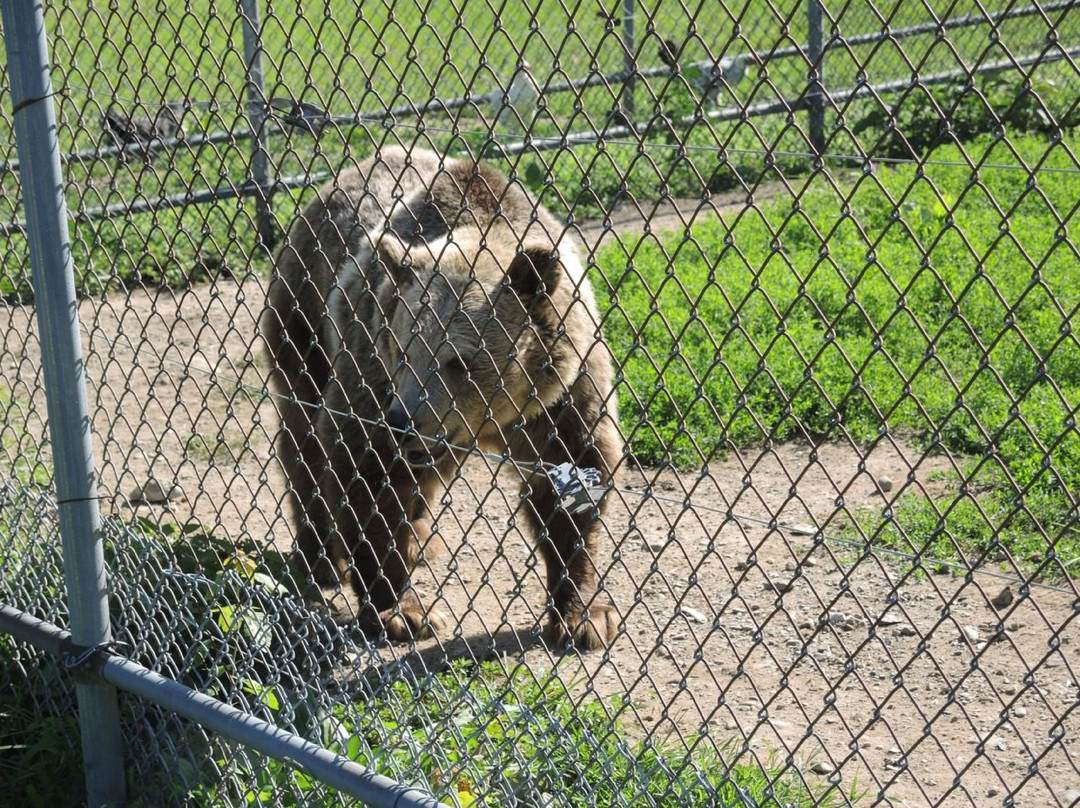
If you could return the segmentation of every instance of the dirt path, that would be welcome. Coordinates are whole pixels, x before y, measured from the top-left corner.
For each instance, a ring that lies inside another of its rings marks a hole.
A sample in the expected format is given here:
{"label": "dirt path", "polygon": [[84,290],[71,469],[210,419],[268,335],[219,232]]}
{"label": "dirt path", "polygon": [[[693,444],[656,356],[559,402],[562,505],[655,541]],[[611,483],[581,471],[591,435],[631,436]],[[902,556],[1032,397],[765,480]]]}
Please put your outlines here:
{"label": "dirt path", "polygon": [[[624,618],[624,628],[608,654],[555,657],[533,640],[545,600],[536,558],[510,518],[517,505],[516,487],[489,462],[478,458],[454,481],[436,519],[449,550],[420,571],[417,584],[433,602],[460,620],[452,635],[415,648],[415,658],[431,665],[448,656],[523,655],[534,668],[557,668],[567,681],[585,681],[596,694],[629,696],[623,718],[646,734],[678,743],[703,734],[717,743],[728,763],[757,761],[798,766],[813,783],[834,783],[841,794],[866,793],[862,804],[925,806],[1058,805],[1080,795],[1078,665],[1074,624],[1079,602],[1073,585],[1050,589],[1013,586],[1016,602],[999,613],[989,602],[1005,583],[989,576],[912,575],[857,546],[828,542],[797,526],[824,525],[834,534],[845,512],[884,507],[907,489],[939,494],[950,460],[925,456],[910,444],[885,441],[868,454],[852,446],[791,444],[734,453],[698,475],[628,469],[606,520],[603,587]],[[151,477],[183,489],[179,500],[153,509],[201,522],[221,534],[289,546],[281,504],[283,482],[271,452],[276,417],[266,397],[254,323],[262,301],[261,283],[253,279],[174,293],[139,291],[81,305],[105,512],[131,515],[128,494]],[[26,309],[0,311],[0,371],[11,398],[30,405],[27,434],[44,433],[38,344]],[[682,227],[694,214],[696,203],[677,202],[667,213],[633,211],[581,232],[590,246],[616,233],[642,231],[641,214],[653,214],[652,231]],[[895,482],[887,494],[876,483],[884,476]],[[387,655],[409,656],[409,649],[393,648]]]}

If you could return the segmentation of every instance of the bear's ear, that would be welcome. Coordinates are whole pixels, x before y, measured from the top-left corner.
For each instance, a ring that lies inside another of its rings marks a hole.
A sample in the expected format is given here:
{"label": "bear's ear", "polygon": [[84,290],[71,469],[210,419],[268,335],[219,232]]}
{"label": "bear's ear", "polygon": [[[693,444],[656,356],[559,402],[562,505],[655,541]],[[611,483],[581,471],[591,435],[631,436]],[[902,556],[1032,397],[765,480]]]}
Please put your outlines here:
{"label": "bear's ear", "polygon": [[526,303],[545,293],[550,294],[555,288],[560,278],[562,270],[558,254],[550,248],[524,248],[513,260],[507,272],[507,283]]}

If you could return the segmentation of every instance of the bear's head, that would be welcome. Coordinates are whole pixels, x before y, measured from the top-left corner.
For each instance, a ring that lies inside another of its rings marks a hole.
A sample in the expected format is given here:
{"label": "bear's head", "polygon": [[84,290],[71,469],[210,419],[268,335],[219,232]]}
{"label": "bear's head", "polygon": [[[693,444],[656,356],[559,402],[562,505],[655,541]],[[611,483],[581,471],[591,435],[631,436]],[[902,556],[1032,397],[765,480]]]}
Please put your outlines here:
{"label": "bear's head", "polygon": [[381,322],[375,337],[376,352],[390,380],[383,407],[385,424],[395,434],[400,453],[409,464],[420,468],[452,456],[459,460],[474,446],[499,447],[506,430],[562,397],[583,362],[566,338],[566,301],[574,297],[557,248],[542,241],[516,243],[513,239],[455,231],[452,238],[433,243],[404,244],[393,232],[384,233],[376,242],[376,254],[386,271],[379,295]]}

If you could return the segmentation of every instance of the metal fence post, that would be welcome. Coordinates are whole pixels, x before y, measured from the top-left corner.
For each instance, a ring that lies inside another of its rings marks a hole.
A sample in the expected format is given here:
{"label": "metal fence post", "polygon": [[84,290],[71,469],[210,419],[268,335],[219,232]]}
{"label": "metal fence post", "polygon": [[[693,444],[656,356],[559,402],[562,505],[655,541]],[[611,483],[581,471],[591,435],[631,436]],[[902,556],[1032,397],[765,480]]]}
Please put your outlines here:
{"label": "metal fence post", "polygon": [[825,104],[824,85],[825,79],[823,58],[824,48],[823,23],[823,10],[820,0],[808,0],[808,57],[811,68],[809,78],[810,86],[808,90],[809,128],[810,143],[818,156],[825,152],[826,137],[825,132]]}
{"label": "metal fence post", "polygon": [[[89,649],[111,642],[108,597],[83,359],[70,243],[42,3],[0,0],[11,89],[11,100],[24,199],[37,319],[39,323],[43,368],[72,638],[77,647]],[[123,750],[116,688],[96,676],[77,676],[75,681],[88,800],[90,807],[120,805],[126,801]]]}
{"label": "metal fence post", "polygon": [[270,208],[270,174],[269,135],[266,125],[266,103],[263,69],[258,0],[240,0],[246,73],[246,91],[248,102],[248,118],[253,137],[254,148],[251,167],[252,179],[259,190],[255,196],[258,245],[269,250],[274,244],[275,236]]}
{"label": "metal fence post", "polygon": [[628,76],[624,86],[623,95],[622,111],[628,120],[634,120],[635,104],[634,96],[636,87],[634,76],[636,69],[635,42],[635,16],[636,0],[623,0],[622,37],[624,49],[624,63]]}

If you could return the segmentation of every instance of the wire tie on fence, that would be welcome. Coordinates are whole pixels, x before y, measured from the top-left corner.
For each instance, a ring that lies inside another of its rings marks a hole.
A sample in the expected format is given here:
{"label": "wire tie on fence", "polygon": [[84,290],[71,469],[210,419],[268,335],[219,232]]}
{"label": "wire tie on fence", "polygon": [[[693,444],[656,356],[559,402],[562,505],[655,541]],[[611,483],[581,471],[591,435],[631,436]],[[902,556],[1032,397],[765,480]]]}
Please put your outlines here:
{"label": "wire tie on fence", "polygon": [[69,645],[70,650],[65,651],[62,655],[62,662],[67,670],[77,670],[82,668],[97,652],[116,653],[120,648],[127,647],[126,643],[116,640],[112,640],[91,646],[78,646],[73,644]]}
{"label": "wire tie on fence", "polygon": [[25,108],[39,102],[41,102],[53,97],[56,95],[55,91],[39,97],[30,97],[12,106],[12,117]]}
{"label": "wire tie on fence", "polygon": [[97,502],[101,502],[106,501],[107,497],[104,495],[99,494],[94,496],[84,497],[72,497],[60,499],[56,499],[54,503],[57,507],[74,504],[79,504],[92,501]]}

